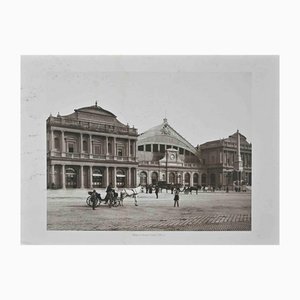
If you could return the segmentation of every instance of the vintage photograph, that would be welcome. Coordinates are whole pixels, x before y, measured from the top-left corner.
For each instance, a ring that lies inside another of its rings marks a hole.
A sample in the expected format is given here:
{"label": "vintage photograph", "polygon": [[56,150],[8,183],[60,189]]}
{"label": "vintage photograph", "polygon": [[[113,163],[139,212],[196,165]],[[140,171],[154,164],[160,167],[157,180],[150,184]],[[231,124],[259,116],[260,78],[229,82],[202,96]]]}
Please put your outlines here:
{"label": "vintage photograph", "polygon": [[[23,56],[22,61],[22,93],[25,103],[33,106],[43,99],[38,116],[43,136],[38,152],[43,157],[44,169],[45,211],[43,216],[47,232],[71,231],[116,232],[252,232],[253,206],[252,191],[254,172],[252,172],[253,104],[253,75],[249,69],[235,70],[221,68],[218,64],[220,58],[192,56],[156,56]],[[222,57],[225,63],[235,61],[238,65],[243,63],[243,57]],[[29,112],[28,118],[35,117]]]}

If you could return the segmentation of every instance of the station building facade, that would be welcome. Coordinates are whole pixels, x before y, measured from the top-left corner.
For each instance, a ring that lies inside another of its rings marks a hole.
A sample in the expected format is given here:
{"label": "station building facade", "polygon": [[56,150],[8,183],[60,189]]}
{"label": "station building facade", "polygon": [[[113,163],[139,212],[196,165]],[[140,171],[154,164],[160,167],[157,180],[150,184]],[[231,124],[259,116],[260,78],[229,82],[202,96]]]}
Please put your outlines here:
{"label": "station building facade", "polygon": [[166,118],[165,118],[162,123],[150,129],[139,135],[137,143],[137,154],[139,163],[138,174],[138,183],[142,185],[154,185],[161,181],[170,184],[178,184],[186,186],[196,186],[201,185],[201,165],[197,150],[173,128],[169,124]]}
{"label": "station building facade", "polygon": [[228,137],[228,138],[216,140],[204,143],[197,147],[199,154],[201,157],[202,167],[204,171],[202,181],[211,186],[219,187],[232,186],[235,181],[240,180],[249,185],[252,185],[252,145],[247,141],[246,137],[238,131]]}
{"label": "station building facade", "polygon": [[144,132],[139,135],[137,129],[121,123],[114,114],[98,106],[96,101],[95,105],[74,110],[72,114],[64,116],[57,115],[56,117],[50,115],[46,122],[47,126],[47,188],[106,188],[110,182],[116,188],[133,187],[140,185],[155,185],[159,182],[164,182],[168,184],[178,184],[184,186],[199,186],[208,185],[218,187],[230,185],[239,178],[236,165],[237,160],[242,169],[239,176],[251,186],[251,144],[247,142],[246,137],[237,132],[225,139],[211,141],[194,147],[169,124],[166,118],[158,125]]}
{"label": "station building facade", "polygon": [[137,130],[121,123],[113,113],[103,109],[97,103],[93,106],[76,109],[70,115],[54,117],[50,115],[46,122],[47,124],[47,188],[104,188],[111,182],[113,186],[120,187],[125,187],[136,186],[138,163],[136,150],[136,146],[138,134]]}

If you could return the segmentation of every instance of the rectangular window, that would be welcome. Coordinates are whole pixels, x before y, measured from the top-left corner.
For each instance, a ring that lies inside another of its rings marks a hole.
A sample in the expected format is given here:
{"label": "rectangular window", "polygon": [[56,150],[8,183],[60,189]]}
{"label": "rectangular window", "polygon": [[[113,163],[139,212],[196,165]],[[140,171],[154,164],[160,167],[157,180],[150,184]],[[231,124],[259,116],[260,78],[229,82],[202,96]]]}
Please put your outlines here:
{"label": "rectangular window", "polygon": [[184,149],[183,148],[179,148],[179,154],[184,154]]}
{"label": "rectangular window", "polygon": [[100,145],[95,145],[94,148],[94,152],[96,155],[100,155]]}
{"label": "rectangular window", "polygon": [[153,152],[158,152],[158,144],[153,144]]}
{"label": "rectangular window", "polygon": [[140,145],[139,147],[138,145],[138,151],[144,151],[144,145]]}
{"label": "rectangular window", "polygon": [[169,149],[173,147],[171,145],[167,145],[167,149]]}
{"label": "rectangular window", "polygon": [[185,155],[188,156],[190,155],[190,152],[187,150],[185,150]]}
{"label": "rectangular window", "polygon": [[117,147],[117,156],[123,156],[125,152],[124,149],[124,147],[120,145],[118,146]]}
{"label": "rectangular window", "polygon": [[88,151],[88,144],[86,140],[84,140],[83,143],[83,151],[86,152]]}
{"label": "rectangular window", "polygon": [[147,144],[146,146],[146,150],[147,152],[151,152],[151,144]]}
{"label": "rectangular window", "polygon": [[59,139],[57,137],[54,139],[55,149],[59,149],[59,145],[60,147],[59,143]]}
{"label": "rectangular window", "polygon": [[73,143],[69,143],[68,146],[68,152],[70,153],[74,153],[74,144]]}
{"label": "rectangular window", "polygon": [[165,151],[165,145],[162,145],[161,143],[160,148],[160,153],[164,153]]}

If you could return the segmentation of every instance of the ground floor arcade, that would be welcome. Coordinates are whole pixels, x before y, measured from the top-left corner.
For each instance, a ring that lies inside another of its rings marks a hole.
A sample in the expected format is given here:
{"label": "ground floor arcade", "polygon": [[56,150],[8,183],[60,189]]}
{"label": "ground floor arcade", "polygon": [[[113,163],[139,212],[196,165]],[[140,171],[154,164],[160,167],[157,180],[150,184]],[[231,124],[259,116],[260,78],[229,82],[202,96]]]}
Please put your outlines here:
{"label": "ground floor arcade", "polygon": [[103,165],[99,164],[95,165],[89,165],[79,164],[54,162],[48,165],[48,175],[47,186],[54,189],[59,188],[105,188],[111,183],[115,187],[119,188],[128,187],[135,187],[137,183],[136,177],[137,175],[137,166],[127,166]]}
{"label": "ground floor arcade", "polygon": [[201,185],[201,173],[197,170],[189,170],[171,169],[167,171],[166,170],[152,169],[154,170],[144,168],[139,166],[138,177],[138,184],[141,184],[142,186],[151,185],[156,185],[160,181],[166,182],[168,184],[179,184],[185,186],[197,186]]}

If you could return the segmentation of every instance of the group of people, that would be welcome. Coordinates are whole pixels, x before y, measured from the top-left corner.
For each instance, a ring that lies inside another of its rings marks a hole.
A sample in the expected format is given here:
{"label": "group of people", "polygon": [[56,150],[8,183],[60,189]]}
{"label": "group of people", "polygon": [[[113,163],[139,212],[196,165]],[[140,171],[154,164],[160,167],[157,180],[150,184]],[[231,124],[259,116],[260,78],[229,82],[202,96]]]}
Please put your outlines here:
{"label": "group of people", "polygon": [[[107,203],[109,200],[114,198],[116,193],[111,184],[110,183],[106,189],[106,192],[107,194],[105,203]],[[174,207],[179,207],[179,193],[181,192],[179,188],[179,187],[172,189],[172,194],[174,194]],[[100,198],[100,194],[96,192],[95,188],[91,194],[91,199],[93,211],[95,208],[97,204],[98,198]],[[156,199],[158,199],[159,190],[159,186],[157,184],[154,188],[155,193],[156,195]],[[150,186],[146,187],[146,192],[152,193],[152,187],[153,189],[152,185],[150,190],[149,187]],[[137,207],[136,196],[135,198],[135,204]]]}

